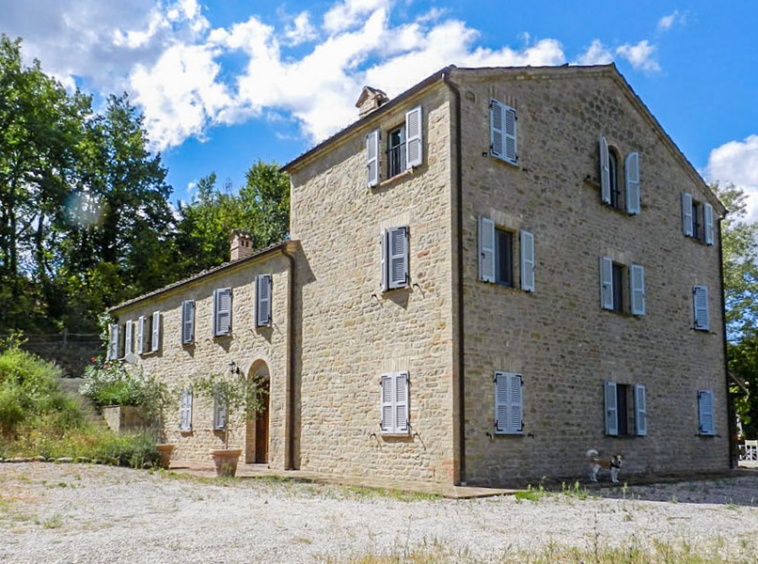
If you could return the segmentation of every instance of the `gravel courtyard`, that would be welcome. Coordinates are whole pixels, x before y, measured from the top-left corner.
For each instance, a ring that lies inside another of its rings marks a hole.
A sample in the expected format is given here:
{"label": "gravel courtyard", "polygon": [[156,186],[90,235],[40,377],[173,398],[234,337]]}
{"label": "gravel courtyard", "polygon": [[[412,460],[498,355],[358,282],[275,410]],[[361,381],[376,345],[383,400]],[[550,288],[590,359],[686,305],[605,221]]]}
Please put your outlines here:
{"label": "gravel courtyard", "polygon": [[455,555],[452,561],[499,562],[508,554],[540,552],[552,546],[574,546],[584,550],[600,547],[686,543],[697,548],[712,547],[743,558],[746,553],[754,555],[758,530],[758,475],[712,481],[601,490],[579,495],[533,495],[531,500],[512,496],[466,500],[394,495],[374,491],[259,479],[218,482],[105,466],[0,463],[0,563],[122,563],[375,562],[380,555],[397,555],[397,562],[420,546]]}

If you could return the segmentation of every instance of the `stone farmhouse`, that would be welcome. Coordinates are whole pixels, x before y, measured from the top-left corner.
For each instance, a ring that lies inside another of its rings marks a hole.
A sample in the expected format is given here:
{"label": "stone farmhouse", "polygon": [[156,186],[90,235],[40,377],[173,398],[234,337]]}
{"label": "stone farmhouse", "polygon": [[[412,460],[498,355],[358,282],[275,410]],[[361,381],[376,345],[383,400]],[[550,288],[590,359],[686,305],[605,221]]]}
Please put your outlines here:
{"label": "stone farmhouse", "polygon": [[[442,69],[391,100],[379,90],[367,87],[359,97],[360,119],[283,167],[291,179],[291,239],[253,253],[244,232],[232,234],[231,262],[114,307],[110,354],[180,387],[189,374],[239,368],[244,376],[257,375],[269,382],[268,408],[244,428],[232,430],[232,446],[243,448],[245,462],[340,476],[390,478],[447,485],[508,484],[535,477],[573,477],[587,474],[586,450],[625,456],[624,473],[715,471],[730,467],[720,224],[726,210],[613,65],[587,67]],[[225,419],[223,405],[204,405],[186,389],[164,427],[179,459],[208,461],[207,450],[219,447]]]}

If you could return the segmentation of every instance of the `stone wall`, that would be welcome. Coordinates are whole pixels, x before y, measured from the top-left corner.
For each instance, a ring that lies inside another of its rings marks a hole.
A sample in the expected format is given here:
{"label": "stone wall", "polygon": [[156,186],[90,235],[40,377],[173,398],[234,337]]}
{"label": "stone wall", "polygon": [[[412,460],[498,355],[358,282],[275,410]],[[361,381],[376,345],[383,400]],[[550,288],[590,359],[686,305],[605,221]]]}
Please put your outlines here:
{"label": "stone wall", "polygon": [[[718,244],[708,246],[682,235],[680,196],[685,191],[706,202],[703,185],[689,174],[679,158],[610,71],[533,71],[453,71],[452,76],[462,90],[464,217],[466,436],[466,478],[469,483],[501,483],[540,476],[578,476],[586,474],[585,451],[594,447],[607,457],[619,451],[626,457],[624,472],[649,472],[715,470],[728,468],[728,441]],[[518,236],[514,237],[516,289],[478,281],[477,219],[481,214],[494,220],[499,227],[516,232],[522,228],[535,235],[536,291],[531,294],[518,289]],[[641,214],[632,217],[600,203],[598,138],[602,135],[620,152],[620,167],[627,154],[636,150],[640,154]],[[606,380],[647,386],[648,436],[613,438],[604,435],[603,384]],[[628,288],[625,314],[600,309],[599,258],[607,255],[623,265],[644,265],[647,315],[634,317],[628,311]],[[487,436],[494,433],[494,370],[523,373],[524,433],[520,436]],[[489,156],[489,98],[517,108],[519,166],[512,166]],[[697,390],[712,389],[715,395],[717,437],[698,437]],[[711,331],[693,330],[692,285],[708,285]]]}

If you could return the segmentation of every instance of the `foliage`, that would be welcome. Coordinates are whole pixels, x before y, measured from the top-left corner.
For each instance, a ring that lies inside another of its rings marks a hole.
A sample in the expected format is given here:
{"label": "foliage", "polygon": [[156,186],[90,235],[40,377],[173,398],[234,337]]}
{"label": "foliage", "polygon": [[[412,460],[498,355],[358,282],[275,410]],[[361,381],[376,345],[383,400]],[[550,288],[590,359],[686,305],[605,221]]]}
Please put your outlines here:
{"label": "foliage", "polygon": [[224,440],[225,448],[228,448],[229,431],[231,426],[246,421],[255,414],[263,410],[265,400],[263,394],[266,393],[259,378],[255,376],[248,378],[233,372],[213,373],[209,375],[194,375],[190,380],[189,386],[192,390],[193,396],[202,397],[212,401],[219,401],[225,403],[227,414],[227,423],[224,429]]}

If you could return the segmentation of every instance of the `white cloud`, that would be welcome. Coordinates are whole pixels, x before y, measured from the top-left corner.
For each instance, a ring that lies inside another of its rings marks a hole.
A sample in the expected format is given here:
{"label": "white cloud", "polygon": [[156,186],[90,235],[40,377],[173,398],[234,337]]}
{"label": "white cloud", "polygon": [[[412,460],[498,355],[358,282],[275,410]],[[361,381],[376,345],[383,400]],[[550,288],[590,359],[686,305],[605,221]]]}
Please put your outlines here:
{"label": "white cloud", "polygon": [[653,57],[657,49],[656,45],[651,45],[648,40],[641,40],[637,45],[625,44],[616,49],[616,54],[630,62],[635,70],[641,70],[648,73],[659,71],[661,70],[660,65],[655,61]]}
{"label": "white cloud", "polygon": [[613,55],[602,43],[599,39],[595,39],[583,54],[578,57],[575,64],[582,65],[598,65],[609,64],[614,60]]}
{"label": "white cloud", "polygon": [[675,23],[679,23],[681,25],[686,25],[686,12],[682,14],[676,9],[674,12],[668,15],[661,18],[658,22],[657,27],[658,31],[668,31]]}
{"label": "white cloud", "polygon": [[315,28],[310,22],[310,16],[308,12],[304,11],[297,15],[287,27],[284,31],[284,37],[287,44],[292,46],[301,44],[316,39],[318,34]]}
{"label": "white cloud", "polygon": [[342,0],[336,4],[324,15],[323,24],[323,28],[332,35],[347,30],[356,26],[360,23],[361,17],[383,9],[385,10],[390,8],[392,2],[389,0]]}
{"label": "white cloud", "polygon": [[731,183],[742,188],[748,196],[747,207],[748,219],[758,220],[758,134],[748,135],[743,141],[731,141],[711,151],[705,171],[706,178],[710,181],[717,181],[723,184]]}

